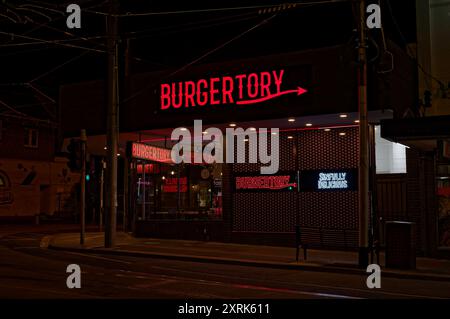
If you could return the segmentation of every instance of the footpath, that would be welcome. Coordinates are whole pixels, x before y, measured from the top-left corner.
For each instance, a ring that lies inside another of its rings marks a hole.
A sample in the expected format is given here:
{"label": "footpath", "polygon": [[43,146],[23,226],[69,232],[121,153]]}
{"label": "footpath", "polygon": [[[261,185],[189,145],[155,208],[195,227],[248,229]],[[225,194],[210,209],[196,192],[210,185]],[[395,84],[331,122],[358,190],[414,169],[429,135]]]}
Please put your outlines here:
{"label": "footpath", "polygon": [[[115,247],[110,249],[104,248],[104,234],[99,232],[88,232],[86,236],[84,245],[79,244],[79,233],[65,233],[45,237],[40,244],[42,248],[66,251],[97,254],[150,258],[161,258],[181,261],[226,264],[244,266],[313,271],[353,274],[367,276],[365,269],[359,269],[357,265],[358,256],[356,252],[307,249],[307,261],[303,257],[303,250],[299,254],[299,262],[296,261],[296,248],[279,247],[198,241],[146,238],[136,238],[126,233],[118,232]],[[417,257],[416,263],[417,267],[413,270],[403,270],[384,268],[384,254],[381,252],[379,264],[382,268],[382,276],[403,279],[430,280],[439,281],[450,281],[450,260]]]}

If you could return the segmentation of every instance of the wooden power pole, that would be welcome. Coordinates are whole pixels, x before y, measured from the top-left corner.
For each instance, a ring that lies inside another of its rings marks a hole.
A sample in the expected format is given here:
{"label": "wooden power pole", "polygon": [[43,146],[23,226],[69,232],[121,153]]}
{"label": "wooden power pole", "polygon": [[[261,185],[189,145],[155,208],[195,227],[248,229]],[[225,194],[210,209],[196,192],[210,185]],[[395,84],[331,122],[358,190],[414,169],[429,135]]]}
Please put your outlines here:
{"label": "wooden power pole", "polygon": [[365,0],[360,0],[359,5],[359,43],[358,52],[359,60],[358,83],[359,117],[359,206],[359,261],[358,263],[360,268],[366,268],[368,264],[369,249],[368,245],[369,239],[368,233],[369,223],[369,145],[367,99],[367,57],[366,26],[365,15],[366,13]]}
{"label": "wooden power pole", "polygon": [[110,9],[107,18],[107,39],[108,61],[108,74],[107,89],[108,93],[107,104],[107,165],[106,169],[107,191],[107,197],[105,202],[107,209],[105,216],[105,248],[112,248],[115,244],[116,230],[117,208],[118,204],[117,197],[117,181],[118,161],[117,157],[118,151],[118,133],[119,129],[118,120],[118,114],[119,110],[118,103],[118,19],[117,15],[118,9],[118,0],[109,0]]}

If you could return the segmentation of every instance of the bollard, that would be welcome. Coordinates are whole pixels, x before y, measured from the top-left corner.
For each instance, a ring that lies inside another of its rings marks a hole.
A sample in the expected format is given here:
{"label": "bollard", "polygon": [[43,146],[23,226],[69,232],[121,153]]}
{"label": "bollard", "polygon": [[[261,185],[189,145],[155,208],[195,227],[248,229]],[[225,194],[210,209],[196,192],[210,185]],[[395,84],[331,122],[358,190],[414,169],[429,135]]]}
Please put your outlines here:
{"label": "bollard", "polygon": [[296,225],[295,227],[296,245],[296,262],[298,262],[299,258],[299,252],[300,246],[302,247],[303,251],[303,255],[305,262],[307,259],[307,245],[301,242],[301,230],[299,225]]}
{"label": "bollard", "polygon": [[298,225],[295,226],[296,246],[296,262],[298,262],[299,252],[299,247],[301,243],[301,241],[300,226]]}

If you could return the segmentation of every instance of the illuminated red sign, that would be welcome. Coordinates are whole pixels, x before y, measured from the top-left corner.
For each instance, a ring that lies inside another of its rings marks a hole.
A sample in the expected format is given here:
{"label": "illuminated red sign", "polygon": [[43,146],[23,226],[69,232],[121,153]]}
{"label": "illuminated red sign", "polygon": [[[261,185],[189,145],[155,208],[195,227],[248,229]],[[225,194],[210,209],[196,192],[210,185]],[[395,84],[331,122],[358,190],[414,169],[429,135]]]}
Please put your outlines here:
{"label": "illuminated red sign", "polygon": [[178,183],[179,181],[180,192],[183,193],[187,192],[187,177],[183,177],[179,179],[177,178],[166,178],[164,181],[164,185],[162,185],[162,191],[168,193],[173,193],[178,192]]}
{"label": "illuminated red sign", "polygon": [[215,77],[208,79],[202,79],[195,81],[189,81],[161,84],[161,109],[164,110],[172,108],[176,109],[182,107],[186,108],[200,106],[234,104],[240,105],[260,103],[283,95],[295,93],[300,96],[308,91],[300,87],[282,90],[282,86],[284,70],[274,70],[270,72],[263,72],[246,74],[242,74],[234,76]]}
{"label": "illuminated red sign", "polygon": [[294,182],[290,182],[292,177],[289,175],[283,175],[281,176],[260,176],[240,177],[236,177],[236,190],[280,190],[288,188],[294,188],[298,185]]}
{"label": "illuminated red sign", "polygon": [[450,197],[450,187],[438,187],[437,189],[437,193],[439,196],[443,196]]}
{"label": "illuminated red sign", "polygon": [[145,164],[145,166],[143,165],[137,165],[137,173],[139,174],[143,174],[144,170],[144,166],[145,168],[145,172],[146,174],[150,174],[159,173],[158,165],[157,167],[156,164]]}
{"label": "illuminated red sign", "polygon": [[133,158],[146,160],[165,163],[172,163],[171,154],[171,150],[157,147],[145,144],[132,142],[131,147],[131,157]]}

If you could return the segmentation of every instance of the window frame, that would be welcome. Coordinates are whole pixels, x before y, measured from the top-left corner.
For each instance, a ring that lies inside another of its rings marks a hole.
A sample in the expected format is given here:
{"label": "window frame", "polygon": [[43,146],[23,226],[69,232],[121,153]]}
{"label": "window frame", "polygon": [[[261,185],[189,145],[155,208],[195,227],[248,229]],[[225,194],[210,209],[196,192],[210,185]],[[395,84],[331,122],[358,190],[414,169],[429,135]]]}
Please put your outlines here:
{"label": "window frame", "polygon": [[[36,128],[25,128],[25,134],[24,147],[29,148],[35,149],[39,148],[39,130]],[[35,144],[33,144],[33,132],[35,132]]]}

